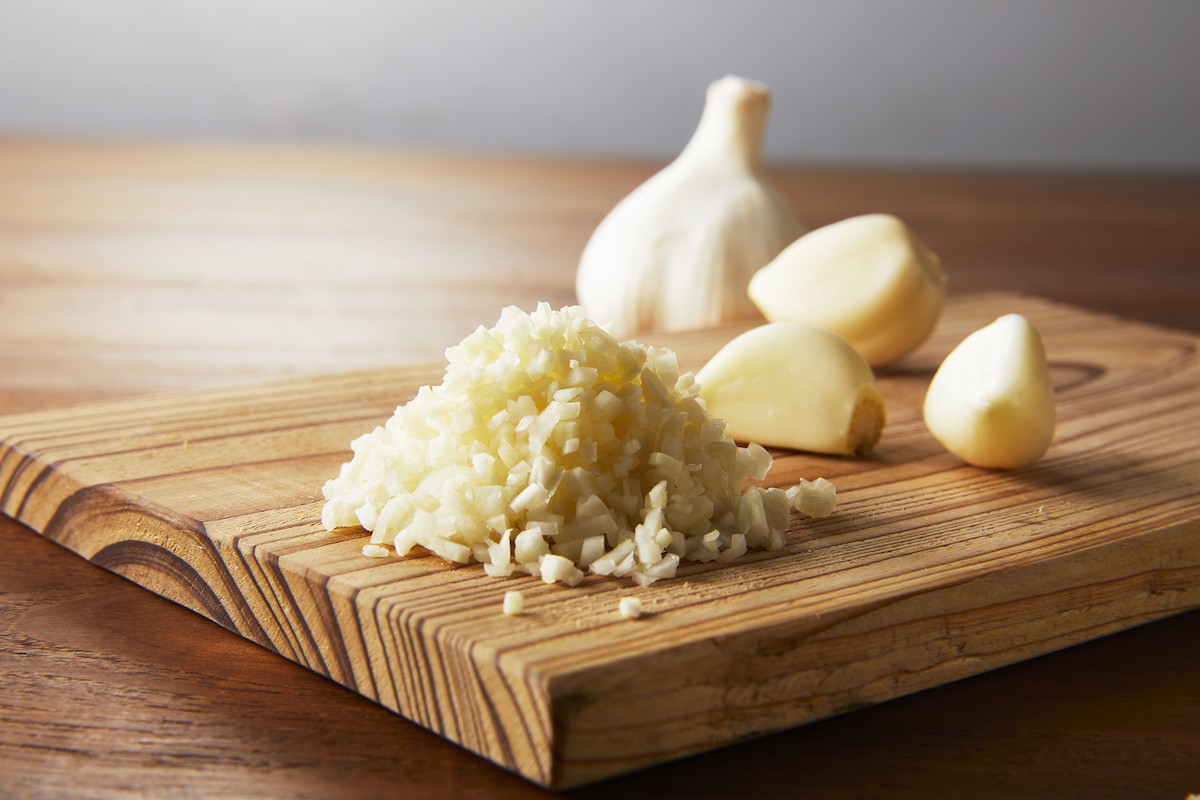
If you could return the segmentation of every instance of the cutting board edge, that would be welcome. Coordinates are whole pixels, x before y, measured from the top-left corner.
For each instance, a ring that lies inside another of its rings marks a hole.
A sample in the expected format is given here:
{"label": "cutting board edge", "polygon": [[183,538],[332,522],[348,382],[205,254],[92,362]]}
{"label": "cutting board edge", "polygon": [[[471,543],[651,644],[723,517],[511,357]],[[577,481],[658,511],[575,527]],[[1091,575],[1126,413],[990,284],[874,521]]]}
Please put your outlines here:
{"label": "cutting board edge", "polygon": [[[596,747],[578,744],[584,755],[571,754],[573,725],[562,717],[579,716],[583,707],[606,702],[606,698],[581,698],[580,683],[595,681],[597,671],[614,669],[609,663],[548,678],[559,748],[555,750],[554,789],[572,788],[825,719],[1019,663],[1138,626],[1200,609],[1200,518],[1017,567],[985,573],[958,582],[898,596],[894,601],[848,612],[840,620],[796,640],[792,658],[758,652],[765,636],[775,646],[783,646],[795,621],[738,632],[715,647],[696,641],[688,647],[697,653],[673,652],[669,655],[684,661],[723,650],[730,662],[761,659],[773,665],[770,674],[748,676],[760,694],[762,683],[785,679],[788,671],[828,667],[808,655],[808,651],[841,640],[870,639],[872,634],[926,625],[929,636],[908,636],[917,655],[930,650],[946,657],[915,669],[911,663],[900,670],[904,679],[869,697],[863,688],[878,685],[894,672],[830,687],[828,676],[820,676],[824,693],[763,697],[765,708],[793,704],[775,724],[762,725],[758,705],[743,706],[744,722],[718,739],[641,756],[585,755]],[[1031,617],[1040,617],[1040,637],[1005,648],[978,652],[981,642],[997,642],[1025,626]],[[961,625],[989,607],[1002,610],[1011,623],[974,633]],[[592,726],[588,736],[628,745],[628,720],[619,729]],[[642,663],[652,656],[631,656],[628,672],[645,675]],[[880,650],[880,656],[861,660],[866,667],[894,666]],[[1014,599],[1011,588],[1018,582],[1041,588]],[[1110,568],[1114,558],[1127,568],[1124,575],[1114,576]],[[661,734],[651,726],[643,727],[647,737],[661,742]],[[700,714],[692,705],[693,724],[703,724]],[[1106,599],[1095,603],[1097,587]],[[838,667],[860,675],[844,663]],[[1163,563],[1184,556],[1182,563]],[[1146,601],[1129,603],[1130,596]]]}

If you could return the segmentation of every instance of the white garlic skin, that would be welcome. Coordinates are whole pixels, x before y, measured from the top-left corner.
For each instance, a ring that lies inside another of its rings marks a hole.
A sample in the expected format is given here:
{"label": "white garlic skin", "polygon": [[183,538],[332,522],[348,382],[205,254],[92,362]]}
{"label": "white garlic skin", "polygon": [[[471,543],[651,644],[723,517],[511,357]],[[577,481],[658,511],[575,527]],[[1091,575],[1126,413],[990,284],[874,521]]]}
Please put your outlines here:
{"label": "white garlic skin", "polygon": [[1056,422],[1053,388],[1043,343],[1036,329],[1020,314],[1008,314],[969,335],[943,360],[927,391],[923,409],[925,424],[936,439],[954,455],[975,466],[998,469],[1016,469],[1035,463],[1052,443]]}
{"label": "white garlic skin", "polygon": [[748,286],[748,294],[769,321],[802,321],[832,330],[848,341],[874,367],[895,361],[921,344],[934,328],[943,310],[946,280],[938,257],[922,243],[904,222],[890,214],[870,214],[844,219],[805,234],[754,276]]}
{"label": "white garlic skin", "polygon": [[702,117],[692,139],[677,158],[619,202],[597,227],[582,253],[576,284],[578,299],[590,318],[601,324],[612,324],[614,335],[625,336],[648,330],[685,330],[710,327],[734,320],[761,317],[746,293],[750,277],[804,232],[784,199],[766,182],[761,163],[761,149],[770,99],[765,85],[730,76],[709,85]]}

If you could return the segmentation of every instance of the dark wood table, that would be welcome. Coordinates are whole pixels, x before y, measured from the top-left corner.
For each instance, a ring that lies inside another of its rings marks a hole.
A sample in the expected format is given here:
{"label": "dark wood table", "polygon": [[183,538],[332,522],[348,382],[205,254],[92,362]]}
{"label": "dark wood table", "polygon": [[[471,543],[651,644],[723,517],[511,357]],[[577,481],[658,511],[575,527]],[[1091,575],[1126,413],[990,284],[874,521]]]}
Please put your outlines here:
{"label": "dark wood table", "polygon": [[[298,147],[0,140],[0,414],[140,394],[441,358],[442,351],[508,304],[572,303],[575,264],[586,238],[606,211],[659,165]],[[529,797],[548,794],[318,676],[71,554],[6,518],[0,522],[0,797]],[[1200,612],[1192,612],[913,696],[569,793],[581,797],[1041,797],[1184,798],[1200,789]],[[943,259],[955,292],[986,287],[1023,291],[1164,325],[1200,332],[1200,175],[1078,174],[803,167],[773,169],[772,178],[810,227],[861,213],[887,210],[907,220]]]}

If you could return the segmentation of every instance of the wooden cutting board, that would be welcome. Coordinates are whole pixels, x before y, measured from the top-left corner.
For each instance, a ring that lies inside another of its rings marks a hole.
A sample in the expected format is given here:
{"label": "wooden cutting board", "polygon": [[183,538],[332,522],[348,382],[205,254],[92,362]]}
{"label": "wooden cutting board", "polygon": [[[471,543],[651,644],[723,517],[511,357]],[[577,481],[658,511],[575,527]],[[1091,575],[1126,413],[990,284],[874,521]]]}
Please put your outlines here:
{"label": "wooden cutting board", "polygon": [[[779,451],[768,483],[784,486],[823,474],[837,484],[841,506],[830,519],[794,520],[783,551],[752,552],[734,566],[689,565],[675,579],[644,588],[596,576],[574,589],[526,578],[489,579],[478,565],[454,567],[430,556],[380,560],[361,557],[362,530],[324,531],[319,524],[320,488],[348,456],[348,441],[384,420],[422,384],[440,380],[441,366],[391,368],[237,388],[171,394],[0,418],[0,509],[48,538],[543,785],[572,786],[868,705],[1200,606],[1200,338],[1022,296],[994,293],[955,298],[933,338],[900,368],[879,374],[891,420],[874,457],[853,460]],[[1028,470],[1004,474],[967,467],[940,449],[921,424],[919,406],[934,367],[965,334],[1012,310],[1023,313],[1044,333],[1060,408],[1057,440],[1044,459]],[[677,349],[684,367],[696,368],[735,332],[724,330],[658,338]],[[525,590],[528,610],[517,618],[501,615],[502,594],[511,587]],[[633,622],[617,615],[618,598],[639,596],[649,615]]]}

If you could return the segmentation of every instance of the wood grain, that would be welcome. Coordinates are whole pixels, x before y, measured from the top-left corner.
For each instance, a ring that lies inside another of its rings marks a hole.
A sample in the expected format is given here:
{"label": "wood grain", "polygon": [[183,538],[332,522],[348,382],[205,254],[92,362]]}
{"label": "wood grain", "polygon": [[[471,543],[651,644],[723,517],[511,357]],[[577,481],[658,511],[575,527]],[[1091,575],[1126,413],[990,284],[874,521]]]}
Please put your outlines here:
{"label": "wood grain", "polygon": [[[323,532],[317,522],[320,485],[345,457],[345,444],[438,374],[438,369],[402,367],[247,387],[157,396],[0,419],[0,509],[61,544],[539,783],[567,787],[857,708],[1200,606],[1200,459],[1190,445],[1199,429],[1197,339],[1027,297],[992,293],[957,298],[932,341],[899,368],[880,377],[892,422],[876,457],[863,462],[779,452],[771,481],[783,485],[822,473],[837,482],[844,508],[831,520],[794,524],[784,552],[752,554],[737,568],[689,567],[678,580],[641,590],[595,577],[576,590],[525,581],[531,613],[516,619],[499,615],[502,592],[513,584],[427,557],[376,562],[361,558],[362,531]],[[956,463],[922,430],[917,409],[932,368],[965,333],[1012,309],[1028,315],[1045,335],[1059,398],[1060,432],[1050,455],[1031,470],[1011,474],[983,472]],[[727,331],[668,337],[686,365],[696,366],[731,334]],[[652,615],[634,624],[616,618],[615,596],[639,594]]]}

